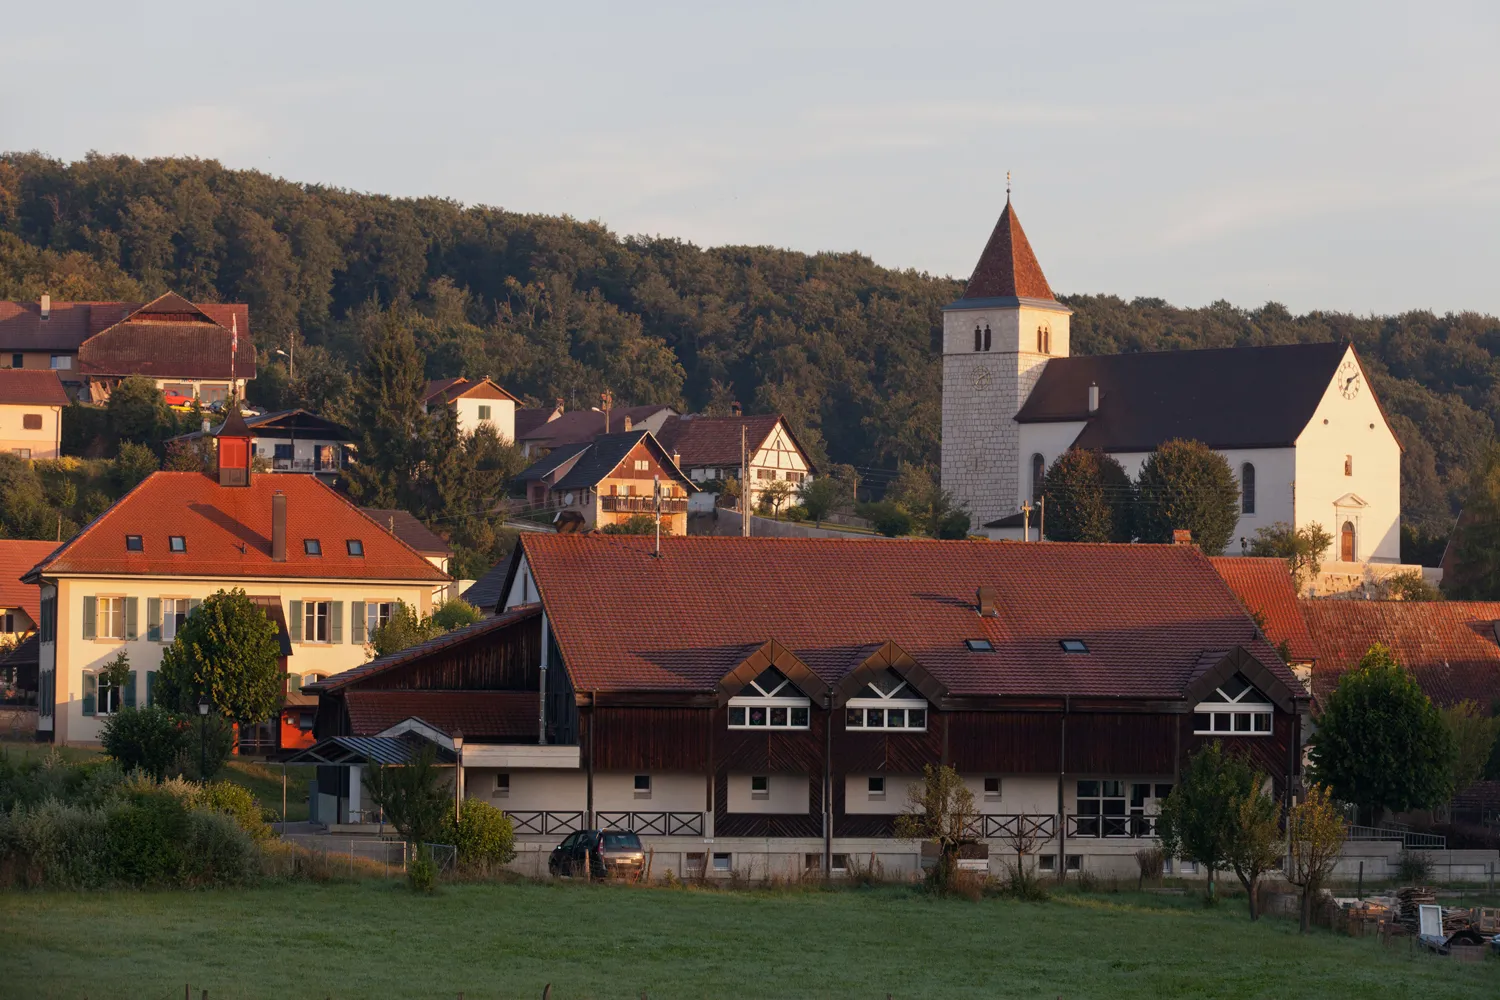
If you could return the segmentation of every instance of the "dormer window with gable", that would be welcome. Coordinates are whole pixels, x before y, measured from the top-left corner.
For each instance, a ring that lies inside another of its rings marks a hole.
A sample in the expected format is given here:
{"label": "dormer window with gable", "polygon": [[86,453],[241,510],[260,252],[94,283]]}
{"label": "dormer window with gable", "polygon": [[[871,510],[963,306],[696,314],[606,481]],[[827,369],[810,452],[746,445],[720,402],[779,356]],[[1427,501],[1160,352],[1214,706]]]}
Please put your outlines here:
{"label": "dormer window with gable", "polygon": [[779,671],[772,667],[765,670],[728,702],[729,729],[768,730],[807,730],[810,726],[810,701]]}
{"label": "dormer window with gable", "polygon": [[1273,706],[1270,701],[1241,675],[1236,674],[1194,708],[1193,725],[1194,733],[1201,735],[1223,735],[1264,736],[1272,733]]}
{"label": "dormer window with gable", "polygon": [[858,696],[849,699],[846,704],[846,729],[926,731],[927,726],[928,702],[901,677],[887,668],[868,683]]}

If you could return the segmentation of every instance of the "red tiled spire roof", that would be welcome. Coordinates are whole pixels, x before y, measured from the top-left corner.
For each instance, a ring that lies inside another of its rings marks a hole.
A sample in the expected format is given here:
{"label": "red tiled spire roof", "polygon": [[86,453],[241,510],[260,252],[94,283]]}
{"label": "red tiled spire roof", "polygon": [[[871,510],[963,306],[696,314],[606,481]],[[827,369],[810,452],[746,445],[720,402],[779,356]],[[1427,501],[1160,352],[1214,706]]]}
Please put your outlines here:
{"label": "red tiled spire roof", "polygon": [[1011,204],[1008,200],[964,292],[963,299],[1015,297],[1055,301],[1055,297],[1045,277]]}

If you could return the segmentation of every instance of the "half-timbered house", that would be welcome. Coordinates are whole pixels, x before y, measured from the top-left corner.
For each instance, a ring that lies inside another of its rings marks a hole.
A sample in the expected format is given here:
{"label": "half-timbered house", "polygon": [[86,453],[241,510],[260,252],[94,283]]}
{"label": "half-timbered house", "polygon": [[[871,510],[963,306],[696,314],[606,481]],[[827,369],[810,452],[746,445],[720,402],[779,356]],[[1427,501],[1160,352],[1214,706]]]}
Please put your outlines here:
{"label": "half-timbered house", "polygon": [[348,741],[431,739],[456,761],[460,795],[489,801],[511,813],[523,849],[541,852],[583,826],[629,828],[643,835],[661,870],[779,874],[878,862],[889,872],[916,868],[919,846],[893,839],[893,823],[928,764],[957,768],[975,796],[975,834],[1004,862],[1008,833],[1023,826],[1038,832],[1037,861],[1042,870],[1134,871],[1134,852],[1152,835],[1157,809],[1191,752],[1214,739],[1250,756],[1282,794],[1297,780],[1304,690],[1208,560],[1191,546],[687,537],[664,539],[658,556],[648,538],[527,534],[510,562],[493,618],[306,688],[319,697],[317,744],[303,759],[324,761],[325,814],[357,819],[357,782],[336,773],[336,762],[356,762]]}

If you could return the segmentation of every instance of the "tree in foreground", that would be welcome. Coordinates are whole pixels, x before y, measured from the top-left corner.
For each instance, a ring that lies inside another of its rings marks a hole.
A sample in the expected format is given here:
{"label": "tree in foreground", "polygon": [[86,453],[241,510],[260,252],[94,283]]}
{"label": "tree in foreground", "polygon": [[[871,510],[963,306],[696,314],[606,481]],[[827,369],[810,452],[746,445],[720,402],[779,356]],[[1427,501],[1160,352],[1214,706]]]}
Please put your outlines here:
{"label": "tree in foreground", "polygon": [[1301,889],[1300,930],[1304,933],[1310,931],[1313,901],[1332,875],[1346,836],[1346,830],[1342,814],[1327,786],[1314,784],[1306,797],[1289,811],[1287,822],[1288,855],[1287,880]]}
{"label": "tree in foreground", "polygon": [[216,591],[191,613],[163,654],[156,682],[156,698],[162,705],[196,718],[200,699],[207,698],[212,713],[235,721],[257,723],[269,718],[282,706],[283,682],[279,666],[280,648],[278,630],[261,607],[253,603],[242,588]]}
{"label": "tree in foreground", "polygon": [[1130,542],[1132,537],[1131,506],[1134,499],[1133,486],[1122,466],[1111,456],[1099,451],[1074,448],[1064,452],[1046,472],[1042,485],[1042,494],[1046,502],[1045,532],[1048,540],[1068,542]]}
{"label": "tree in foreground", "polygon": [[944,765],[929,765],[924,766],[923,782],[909,787],[907,809],[895,818],[894,836],[901,840],[930,842],[938,848],[938,857],[927,881],[933,889],[946,892],[955,886],[960,848],[977,842],[974,833],[975,812],[973,795],[955,769]]}
{"label": "tree in foreground", "polygon": [[1225,458],[1201,442],[1177,439],[1165,442],[1147,457],[1137,477],[1136,535],[1142,542],[1167,543],[1172,541],[1174,529],[1191,530],[1194,542],[1208,555],[1221,555],[1233,534],[1240,515],[1240,488]]}
{"label": "tree in foreground", "polygon": [[1266,777],[1258,772],[1252,774],[1250,790],[1235,800],[1231,818],[1232,822],[1226,860],[1247,892],[1250,917],[1254,921],[1260,917],[1259,890],[1262,877],[1278,868],[1283,856],[1279,806],[1275,799],[1265,792]]}
{"label": "tree in foreground", "polygon": [[101,743],[107,755],[115,760],[126,770],[140,770],[159,783],[177,765],[179,758],[188,748],[186,727],[181,719],[158,704],[142,708],[128,708],[107,716],[101,732]]}
{"label": "tree in foreground", "polygon": [[1297,590],[1301,591],[1320,571],[1322,558],[1332,543],[1332,537],[1319,522],[1312,522],[1299,529],[1286,522],[1277,522],[1257,529],[1254,539],[1248,545],[1247,554],[1252,556],[1281,558],[1287,561]]}
{"label": "tree in foreground", "polygon": [[1216,873],[1227,868],[1238,812],[1237,802],[1251,792],[1253,776],[1241,760],[1225,753],[1220,741],[1215,741],[1193,755],[1162,807],[1158,821],[1158,833],[1165,855],[1194,861],[1207,871],[1207,895],[1212,900],[1216,894]]}
{"label": "tree in foreground", "polygon": [[1420,570],[1414,569],[1387,577],[1379,582],[1380,593],[1383,599],[1410,601],[1441,601],[1445,597],[1440,589],[1427,581]]}
{"label": "tree in foreground", "polygon": [[1316,778],[1340,800],[1356,804],[1367,817],[1384,808],[1394,812],[1435,807],[1447,801],[1452,794],[1456,753],[1453,738],[1436,708],[1386,645],[1374,644],[1355,669],[1345,674],[1326,701],[1312,744],[1311,757]]}
{"label": "tree in foreground", "polygon": [[822,519],[839,507],[848,503],[850,499],[843,483],[831,476],[819,476],[806,479],[800,484],[797,494],[798,501],[806,510],[817,526],[821,526]]}
{"label": "tree in foreground", "polygon": [[385,818],[409,843],[423,844],[437,841],[443,830],[445,820],[451,810],[451,791],[445,788],[436,764],[436,750],[431,744],[425,744],[410,762],[401,766],[371,764],[365,769],[364,786],[371,802],[381,810]]}
{"label": "tree in foreground", "polygon": [[656,521],[654,515],[641,513],[631,515],[626,521],[605,525],[600,530],[601,534],[610,535],[650,535],[656,532]]}
{"label": "tree in foreground", "polygon": [[[897,478],[887,491],[887,499],[910,515],[914,526],[932,538],[960,539],[966,537],[970,526],[970,516],[957,506],[951,494],[943,488],[927,466],[902,462]],[[877,524],[877,530],[885,531]]]}

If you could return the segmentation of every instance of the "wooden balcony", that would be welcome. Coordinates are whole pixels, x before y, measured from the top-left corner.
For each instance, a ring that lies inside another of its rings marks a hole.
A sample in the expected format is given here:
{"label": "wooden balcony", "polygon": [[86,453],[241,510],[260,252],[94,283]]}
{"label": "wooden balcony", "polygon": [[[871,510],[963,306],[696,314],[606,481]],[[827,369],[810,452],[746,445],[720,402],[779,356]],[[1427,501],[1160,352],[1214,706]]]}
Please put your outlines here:
{"label": "wooden balcony", "polygon": [[[617,495],[605,495],[600,497],[603,512],[654,514],[656,510],[653,496]],[[687,498],[665,497],[661,499],[661,514],[668,515],[686,512],[688,503]]]}

